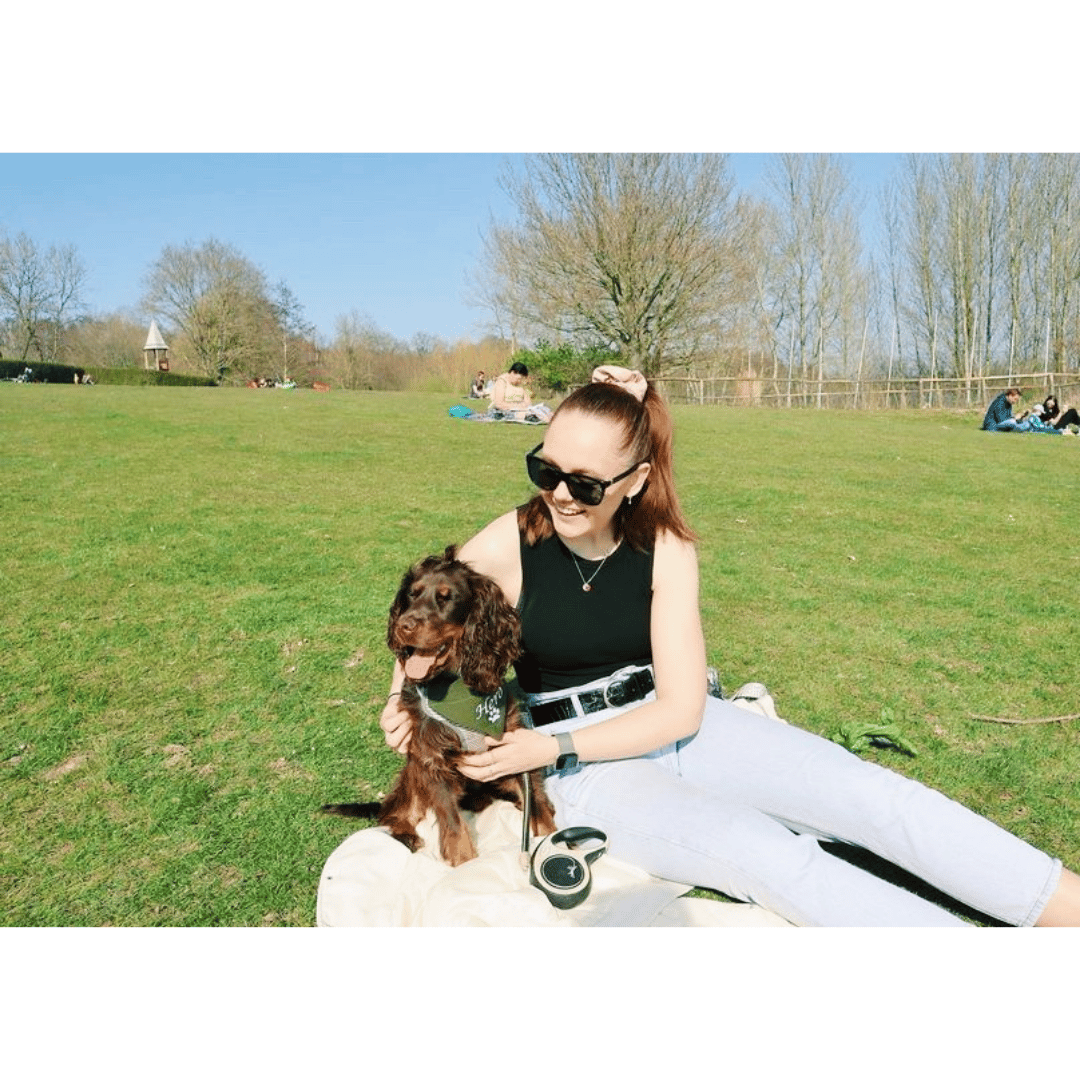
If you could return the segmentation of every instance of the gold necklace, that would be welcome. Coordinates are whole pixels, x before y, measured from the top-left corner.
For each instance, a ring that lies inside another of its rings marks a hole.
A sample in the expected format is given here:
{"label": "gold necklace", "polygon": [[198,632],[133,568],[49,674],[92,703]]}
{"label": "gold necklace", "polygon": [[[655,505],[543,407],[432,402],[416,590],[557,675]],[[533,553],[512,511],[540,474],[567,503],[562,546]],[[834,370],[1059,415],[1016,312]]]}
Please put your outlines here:
{"label": "gold necklace", "polygon": [[612,548],[601,560],[595,571],[586,579],[582,571],[577,557],[573,551],[569,549],[573,562],[582,582],[582,591],[587,593],[593,590],[591,583],[596,577],[609,557],[616,549],[619,546],[617,542]]}

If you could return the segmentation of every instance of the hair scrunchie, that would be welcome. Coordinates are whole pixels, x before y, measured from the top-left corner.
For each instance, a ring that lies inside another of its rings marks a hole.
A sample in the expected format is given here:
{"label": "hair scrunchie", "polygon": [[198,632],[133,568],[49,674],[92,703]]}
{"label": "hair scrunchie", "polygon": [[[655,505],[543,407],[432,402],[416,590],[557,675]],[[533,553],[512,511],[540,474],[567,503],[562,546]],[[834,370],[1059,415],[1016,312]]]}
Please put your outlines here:
{"label": "hair scrunchie", "polygon": [[591,382],[609,383],[624,389],[640,402],[644,399],[648,385],[645,376],[639,371],[615,365],[604,365],[593,369]]}

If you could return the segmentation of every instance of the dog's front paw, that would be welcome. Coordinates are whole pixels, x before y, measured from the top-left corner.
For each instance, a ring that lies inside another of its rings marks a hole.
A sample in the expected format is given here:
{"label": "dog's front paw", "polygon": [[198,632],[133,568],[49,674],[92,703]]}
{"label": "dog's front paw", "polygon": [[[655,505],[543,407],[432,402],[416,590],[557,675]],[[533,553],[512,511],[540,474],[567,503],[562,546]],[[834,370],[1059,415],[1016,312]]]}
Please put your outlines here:
{"label": "dog's front paw", "polygon": [[392,838],[405,845],[410,852],[415,852],[423,846],[423,841],[415,832],[403,831],[391,831]]}
{"label": "dog's front paw", "polygon": [[478,853],[467,830],[463,828],[461,832],[455,835],[445,837],[440,844],[440,852],[444,861],[452,867],[456,867],[477,857]]}

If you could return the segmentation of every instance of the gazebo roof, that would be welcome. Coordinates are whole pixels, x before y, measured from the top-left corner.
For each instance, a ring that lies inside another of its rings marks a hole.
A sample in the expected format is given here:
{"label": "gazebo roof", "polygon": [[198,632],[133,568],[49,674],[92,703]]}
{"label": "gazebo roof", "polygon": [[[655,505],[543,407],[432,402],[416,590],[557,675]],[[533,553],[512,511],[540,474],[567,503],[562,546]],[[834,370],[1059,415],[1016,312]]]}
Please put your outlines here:
{"label": "gazebo roof", "polygon": [[156,320],[152,318],[147,338],[144,347],[144,351],[157,350],[167,350],[167,346],[156,323]]}

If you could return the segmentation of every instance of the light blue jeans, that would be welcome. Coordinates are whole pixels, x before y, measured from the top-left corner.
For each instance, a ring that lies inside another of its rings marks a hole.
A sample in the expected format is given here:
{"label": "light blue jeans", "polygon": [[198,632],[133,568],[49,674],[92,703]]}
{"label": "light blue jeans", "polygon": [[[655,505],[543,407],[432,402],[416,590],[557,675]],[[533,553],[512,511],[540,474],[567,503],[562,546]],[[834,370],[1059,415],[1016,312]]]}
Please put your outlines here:
{"label": "light blue jeans", "polygon": [[[756,903],[800,926],[965,926],[969,924],[935,904],[827,852],[817,840],[838,840],[867,849],[974,909],[1013,925],[1033,925],[1058,884],[1062,864],[996,825],[930,788],[862,759],[832,741],[709,696],[699,732],[643,758],[585,764],[549,775],[546,783],[559,826],[590,825],[607,833],[612,855],[665,879],[715,889],[733,898]],[[545,725],[543,732],[571,731],[616,716],[633,705]]]}

